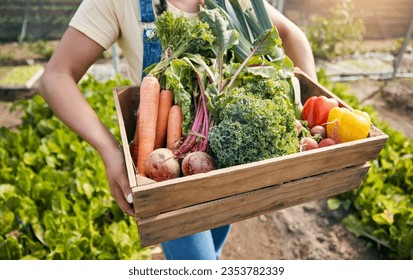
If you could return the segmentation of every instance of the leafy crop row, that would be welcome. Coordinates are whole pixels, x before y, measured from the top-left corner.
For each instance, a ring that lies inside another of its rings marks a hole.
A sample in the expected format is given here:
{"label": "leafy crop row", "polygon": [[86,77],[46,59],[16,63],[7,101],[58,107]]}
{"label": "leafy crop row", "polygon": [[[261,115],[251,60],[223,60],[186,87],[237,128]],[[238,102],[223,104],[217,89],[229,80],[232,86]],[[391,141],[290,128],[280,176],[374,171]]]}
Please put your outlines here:
{"label": "leafy crop row", "polygon": [[351,106],[369,112],[373,123],[381,130],[388,135],[389,139],[376,160],[371,162],[371,167],[361,186],[352,192],[347,193],[339,197],[341,205],[349,211],[348,216],[342,221],[346,228],[355,234],[372,240],[385,255],[393,259],[413,259],[413,141],[406,138],[402,132],[393,129],[384,121],[378,115],[371,107],[360,104],[356,97],[348,93],[348,88],[339,83],[332,85],[322,72],[319,72],[320,82],[327,87]]}
{"label": "leafy crop row", "polygon": [[[52,112],[40,96],[36,95],[32,99],[18,102],[15,106],[22,106],[25,112],[21,126],[15,131],[0,127],[0,259],[149,259],[149,249],[140,249],[137,228],[134,219],[123,214],[110,194],[102,161],[96,151],[66,127]],[[129,84],[127,80],[117,79],[101,83],[88,76],[80,85],[84,95],[102,120],[119,139],[118,126],[113,101],[112,89],[117,86]]]}

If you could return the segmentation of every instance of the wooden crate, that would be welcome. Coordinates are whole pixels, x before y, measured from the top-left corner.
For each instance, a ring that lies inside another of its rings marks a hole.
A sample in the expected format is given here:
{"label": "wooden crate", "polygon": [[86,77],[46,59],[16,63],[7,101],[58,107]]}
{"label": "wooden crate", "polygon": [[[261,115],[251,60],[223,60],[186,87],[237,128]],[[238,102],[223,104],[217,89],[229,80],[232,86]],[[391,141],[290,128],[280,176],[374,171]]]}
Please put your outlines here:
{"label": "wooden crate", "polygon": [[[138,175],[129,150],[129,143],[133,139],[136,120],[134,115],[139,99],[139,87],[120,87],[114,89],[115,104],[117,112],[130,185],[133,193],[133,201],[141,245],[143,247],[239,221],[273,211],[350,191],[361,184],[370,166],[368,161],[375,160],[389,137],[372,125],[370,136],[364,139],[261,161],[212,171],[207,173],[178,178],[162,182],[156,182]],[[323,95],[336,98],[343,106],[351,108],[336,96],[318,84],[313,82],[297,68],[296,75],[300,82],[303,103],[312,95]]]}

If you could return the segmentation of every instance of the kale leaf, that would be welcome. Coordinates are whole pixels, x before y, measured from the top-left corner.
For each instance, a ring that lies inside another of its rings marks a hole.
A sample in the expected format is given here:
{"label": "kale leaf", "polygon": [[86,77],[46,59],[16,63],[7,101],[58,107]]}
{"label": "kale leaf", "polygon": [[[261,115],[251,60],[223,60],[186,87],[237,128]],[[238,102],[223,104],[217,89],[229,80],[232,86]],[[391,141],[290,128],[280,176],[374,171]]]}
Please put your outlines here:
{"label": "kale leaf", "polygon": [[[259,79],[228,91],[218,100],[219,114],[219,123],[210,130],[209,139],[211,151],[219,167],[227,167],[261,160],[294,153],[298,151],[298,136],[294,121],[295,117],[288,100],[280,89],[283,86],[277,87],[275,86],[284,84],[271,79]],[[273,88],[269,87],[267,91],[263,91],[265,83],[274,86]]]}

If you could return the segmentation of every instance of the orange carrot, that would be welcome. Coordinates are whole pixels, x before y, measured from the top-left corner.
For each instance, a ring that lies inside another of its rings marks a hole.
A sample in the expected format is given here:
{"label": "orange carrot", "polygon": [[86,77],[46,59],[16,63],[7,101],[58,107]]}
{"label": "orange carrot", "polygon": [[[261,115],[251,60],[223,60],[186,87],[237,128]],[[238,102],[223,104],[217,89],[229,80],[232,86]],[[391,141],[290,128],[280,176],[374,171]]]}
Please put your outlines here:
{"label": "orange carrot", "polygon": [[152,76],[145,76],[141,83],[140,90],[139,118],[137,123],[138,129],[138,134],[139,142],[137,158],[138,158],[137,165],[138,171],[140,175],[145,176],[145,162],[150,153],[154,150],[156,132],[156,128],[159,104],[160,85],[158,79]]}
{"label": "orange carrot", "polygon": [[160,96],[158,114],[156,132],[155,145],[155,149],[159,148],[164,147],[165,140],[166,138],[168,118],[169,112],[173,102],[173,95],[171,90],[162,89],[160,93]]}
{"label": "orange carrot", "polygon": [[171,150],[175,150],[177,147],[178,142],[182,136],[182,125],[183,117],[181,109],[179,105],[173,105],[170,110],[169,112],[167,130],[167,148]]}

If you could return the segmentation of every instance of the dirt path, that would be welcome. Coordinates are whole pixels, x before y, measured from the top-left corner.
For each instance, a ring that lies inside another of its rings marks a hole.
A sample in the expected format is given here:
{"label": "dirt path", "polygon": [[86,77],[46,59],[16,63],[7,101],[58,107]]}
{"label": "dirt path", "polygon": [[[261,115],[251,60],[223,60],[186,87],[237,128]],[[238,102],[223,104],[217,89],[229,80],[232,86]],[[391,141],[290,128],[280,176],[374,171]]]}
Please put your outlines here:
{"label": "dirt path", "polygon": [[304,259],[325,260],[368,259],[373,260],[380,258],[374,248],[369,248],[364,240],[358,239],[342,227],[340,223],[343,213],[329,211],[326,207],[326,199],[321,200],[312,202],[275,212],[234,224],[227,244],[223,251],[223,259],[275,259],[298,260]]}
{"label": "dirt path", "polygon": [[20,119],[23,115],[23,112],[20,110],[12,112],[10,112],[11,104],[10,102],[6,102],[0,101],[0,127],[5,127],[12,128],[17,126],[21,122]]}

